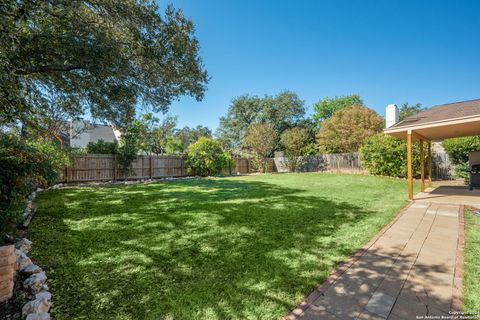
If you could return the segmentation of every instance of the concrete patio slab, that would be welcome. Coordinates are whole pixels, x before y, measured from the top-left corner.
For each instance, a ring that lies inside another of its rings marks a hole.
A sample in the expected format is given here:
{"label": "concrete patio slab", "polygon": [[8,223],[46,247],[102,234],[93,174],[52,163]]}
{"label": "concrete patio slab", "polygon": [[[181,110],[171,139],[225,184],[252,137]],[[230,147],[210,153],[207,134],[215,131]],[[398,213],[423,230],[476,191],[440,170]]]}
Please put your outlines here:
{"label": "concrete patio slab", "polygon": [[444,315],[452,310],[455,272],[458,261],[458,240],[460,232],[460,215],[462,208],[458,205],[421,201],[415,201],[383,231],[375,239],[347,268],[335,273],[336,277],[328,280],[314,296],[314,299],[293,316],[286,319],[387,319],[391,320],[414,319],[418,316],[435,315]]}
{"label": "concrete patio slab", "polygon": [[381,318],[386,319],[390,313],[391,310],[396,300],[396,296],[391,296],[380,291],[376,291],[371,298],[365,307],[365,311],[370,312],[368,313],[374,314],[381,317]]}
{"label": "concrete patio slab", "polygon": [[438,203],[454,205],[466,205],[478,208],[480,209],[480,189],[469,190],[467,186],[442,186],[435,188],[428,188],[424,192],[417,194],[414,198],[416,203]]}

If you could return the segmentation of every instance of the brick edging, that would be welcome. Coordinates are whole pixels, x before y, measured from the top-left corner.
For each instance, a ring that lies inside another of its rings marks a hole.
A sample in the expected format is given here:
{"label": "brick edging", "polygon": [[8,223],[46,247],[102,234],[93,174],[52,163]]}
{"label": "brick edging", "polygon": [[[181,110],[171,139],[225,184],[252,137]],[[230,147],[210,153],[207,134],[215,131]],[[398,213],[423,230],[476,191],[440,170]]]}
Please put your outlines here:
{"label": "brick edging", "polygon": [[451,311],[463,311],[462,293],[463,285],[462,281],[464,266],[464,259],[465,237],[465,207],[461,204],[459,211],[459,231],[456,252],[456,258],[454,276],[452,294]]}
{"label": "brick edging", "polygon": [[281,318],[283,320],[296,320],[310,307],[313,302],[326,292],[331,285],[346,271],[358,260],[362,257],[373,244],[395,223],[414,202],[415,201],[411,201],[403,207],[393,219],[378,232],[375,236],[371,238],[369,242],[350,256],[344,261],[340,263],[330,275],[326,278],[324,282],[317,286],[311,293],[304,297],[300,303],[292,310],[288,314]]}

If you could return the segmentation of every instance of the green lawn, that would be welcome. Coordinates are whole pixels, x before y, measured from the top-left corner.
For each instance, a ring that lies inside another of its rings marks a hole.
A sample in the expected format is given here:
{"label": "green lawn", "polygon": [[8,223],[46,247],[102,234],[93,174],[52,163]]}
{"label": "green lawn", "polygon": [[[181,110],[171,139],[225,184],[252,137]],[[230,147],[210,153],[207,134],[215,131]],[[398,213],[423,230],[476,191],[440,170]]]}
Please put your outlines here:
{"label": "green lawn", "polygon": [[464,310],[469,311],[480,311],[480,217],[475,215],[469,211],[465,211],[466,233],[466,245],[464,254],[465,256],[465,265],[463,277],[463,294]]}
{"label": "green lawn", "polygon": [[39,209],[30,228],[30,236],[34,243],[32,255],[47,271],[54,294],[54,319],[276,319],[283,315],[330,273],[336,264],[365,243],[406,204],[406,181],[359,175],[319,173],[303,174],[283,174],[173,181],[163,183],[54,190],[39,194],[38,201]]}

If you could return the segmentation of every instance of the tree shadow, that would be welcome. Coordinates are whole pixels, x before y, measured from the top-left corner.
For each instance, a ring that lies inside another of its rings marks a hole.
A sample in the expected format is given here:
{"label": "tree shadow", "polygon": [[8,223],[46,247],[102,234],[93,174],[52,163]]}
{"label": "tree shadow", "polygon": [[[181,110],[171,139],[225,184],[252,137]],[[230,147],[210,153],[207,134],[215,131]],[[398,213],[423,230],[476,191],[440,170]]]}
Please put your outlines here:
{"label": "tree shadow", "polygon": [[293,307],[299,299],[327,276],[335,265],[355,250],[358,244],[370,237],[355,230],[360,223],[366,225],[377,212],[354,204],[305,194],[304,190],[279,186],[271,183],[230,179],[203,179],[188,181],[107,187],[54,190],[38,196],[39,209],[30,231],[35,246],[32,254],[46,270],[54,287],[55,301],[54,316],[59,319],[101,318],[106,319],[253,319],[279,317]]}

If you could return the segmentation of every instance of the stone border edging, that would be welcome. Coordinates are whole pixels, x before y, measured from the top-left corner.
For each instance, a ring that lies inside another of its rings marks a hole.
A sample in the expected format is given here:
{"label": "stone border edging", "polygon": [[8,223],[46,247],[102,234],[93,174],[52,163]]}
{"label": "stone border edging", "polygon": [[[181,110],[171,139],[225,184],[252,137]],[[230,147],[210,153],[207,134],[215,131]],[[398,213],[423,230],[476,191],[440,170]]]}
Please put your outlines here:
{"label": "stone border edging", "polygon": [[28,197],[27,204],[23,216],[24,220],[23,225],[24,228],[28,227],[28,226],[36,212],[36,207],[33,202],[36,197],[37,193],[43,191],[43,189],[39,188],[37,188],[37,190],[32,192]]}
{"label": "stone border edging", "polygon": [[85,188],[94,187],[110,186],[123,185],[148,184],[162,182],[170,181],[193,180],[198,179],[203,177],[195,176],[188,176],[184,177],[167,177],[147,179],[134,179],[120,180],[88,181],[76,181],[64,183],[58,183],[45,190],[51,190],[68,188],[85,187]]}
{"label": "stone border edging", "polygon": [[300,303],[285,316],[280,319],[284,320],[296,320],[310,307],[313,302],[326,292],[331,285],[345,272],[358,260],[362,257],[373,244],[395,223],[414,202],[415,201],[410,201],[398,212],[396,216],[362,247],[344,261],[337,265],[333,272],[318,286],[311,293],[304,297]]}
{"label": "stone border edging", "polygon": [[[42,268],[32,262],[28,254],[32,246],[32,242],[26,238],[17,238],[14,244],[10,245],[14,261],[12,265],[13,269],[12,279],[12,283],[23,280],[22,285],[23,289],[29,294],[30,299],[22,307],[21,313],[25,320],[50,320],[50,310],[52,306],[51,300],[52,296],[47,285],[47,278],[46,274]],[[33,217],[36,212],[36,207],[33,202],[39,192],[44,190],[39,188],[27,196],[27,205],[23,214],[23,223],[18,225],[17,228],[22,229],[27,228]],[[7,301],[13,296],[14,290],[22,290],[17,287],[12,286]],[[16,277],[17,272],[23,276]]]}
{"label": "stone border edging", "polygon": [[452,297],[451,310],[456,311],[462,311],[463,309],[462,295],[463,289],[463,280],[464,260],[465,238],[465,206],[461,204],[459,212],[459,233],[457,242],[456,257],[454,276],[452,293]]}

